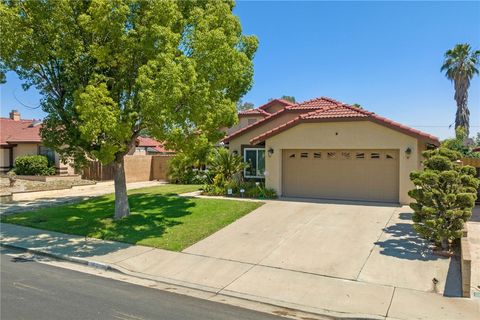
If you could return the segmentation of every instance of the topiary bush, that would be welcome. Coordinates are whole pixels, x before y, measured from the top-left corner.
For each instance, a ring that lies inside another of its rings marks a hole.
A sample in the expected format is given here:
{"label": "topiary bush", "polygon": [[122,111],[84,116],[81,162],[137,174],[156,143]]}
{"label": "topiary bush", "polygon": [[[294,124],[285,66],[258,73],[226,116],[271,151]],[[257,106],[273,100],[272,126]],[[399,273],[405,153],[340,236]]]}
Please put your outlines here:
{"label": "topiary bush", "polygon": [[44,175],[48,176],[51,175],[55,175],[56,171],[54,167],[50,167],[48,161],[47,157],[40,155],[26,155],[24,156],[20,156],[15,159],[14,166],[14,170],[15,174],[20,175]]}
{"label": "topiary bush", "polygon": [[464,224],[471,216],[477,195],[476,190],[480,182],[475,176],[475,168],[468,166],[463,166],[458,161],[461,157],[461,153],[445,148],[440,148],[423,152],[424,160],[424,170],[410,173],[410,178],[416,188],[409,191],[409,195],[417,201],[409,205],[414,211],[413,218],[414,228],[421,236],[443,249],[447,249],[450,242],[461,237]]}

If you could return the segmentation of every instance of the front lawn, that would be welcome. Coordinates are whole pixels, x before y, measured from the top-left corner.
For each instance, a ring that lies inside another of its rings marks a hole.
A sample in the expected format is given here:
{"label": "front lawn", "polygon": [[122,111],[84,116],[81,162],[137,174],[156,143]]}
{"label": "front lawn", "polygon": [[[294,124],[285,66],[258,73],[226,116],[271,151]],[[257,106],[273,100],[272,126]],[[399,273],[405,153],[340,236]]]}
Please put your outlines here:
{"label": "front lawn", "polygon": [[114,195],[108,195],[94,198],[78,203],[41,209],[2,217],[2,222],[65,233],[118,241],[178,251],[182,250],[215,232],[262,205],[258,202],[179,197],[176,194],[198,190],[199,186],[185,185],[166,185],[133,190],[129,192],[129,199],[131,214],[127,218],[117,221],[112,220],[114,209]]}

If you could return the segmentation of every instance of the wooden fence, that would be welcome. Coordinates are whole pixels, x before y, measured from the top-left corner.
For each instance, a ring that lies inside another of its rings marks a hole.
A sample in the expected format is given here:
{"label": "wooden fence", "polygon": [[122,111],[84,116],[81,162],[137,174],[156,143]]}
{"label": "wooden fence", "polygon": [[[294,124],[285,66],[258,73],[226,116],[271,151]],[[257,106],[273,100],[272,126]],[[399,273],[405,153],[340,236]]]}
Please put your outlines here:
{"label": "wooden fence", "polygon": [[[129,155],[125,157],[125,173],[127,182],[134,182],[156,180],[168,180],[168,163],[173,155]],[[113,180],[114,177],[113,164],[103,165],[97,161],[92,161],[82,170],[82,178],[90,180],[103,181]]]}

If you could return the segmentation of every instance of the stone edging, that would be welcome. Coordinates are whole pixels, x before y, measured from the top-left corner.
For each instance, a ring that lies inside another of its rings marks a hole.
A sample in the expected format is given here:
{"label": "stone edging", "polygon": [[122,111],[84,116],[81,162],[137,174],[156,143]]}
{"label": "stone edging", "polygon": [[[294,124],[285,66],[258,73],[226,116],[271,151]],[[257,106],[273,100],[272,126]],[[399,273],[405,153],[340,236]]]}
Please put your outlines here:
{"label": "stone edging", "polygon": [[471,298],[471,277],[472,271],[471,264],[471,255],[468,237],[461,237],[461,270],[462,292],[462,296],[467,298]]}

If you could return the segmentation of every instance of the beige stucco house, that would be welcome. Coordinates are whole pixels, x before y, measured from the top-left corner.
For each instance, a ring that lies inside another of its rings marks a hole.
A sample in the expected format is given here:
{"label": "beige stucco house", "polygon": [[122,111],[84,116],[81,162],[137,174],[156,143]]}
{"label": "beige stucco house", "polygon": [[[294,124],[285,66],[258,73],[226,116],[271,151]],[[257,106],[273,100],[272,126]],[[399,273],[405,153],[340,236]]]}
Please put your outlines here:
{"label": "beige stucco house", "polygon": [[12,169],[16,158],[23,155],[45,155],[56,169],[57,174],[62,175],[70,175],[74,174],[74,168],[70,164],[62,162],[58,154],[47,147],[43,146],[40,134],[41,121],[33,119],[21,119],[20,113],[16,110],[11,110],[9,118],[0,118],[0,173],[5,173]]}
{"label": "beige stucco house", "polygon": [[410,201],[407,193],[413,186],[409,178],[410,171],[421,169],[421,152],[440,143],[438,138],[423,132],[413,129],[360,108],[354,107],[326,97],[322,97],[296,104],[286,103],[280,100],[272,100],[264,110],[267,114],[249,124],[241,121],[235,130],[230,132],[223,141],[232,153],[240,154],[250,165],[244,172],[245,178],[264,179],[266,186],[275,189],[280,196],[287,197],[321,198],[330,199],[375,201],[406,204]]}

